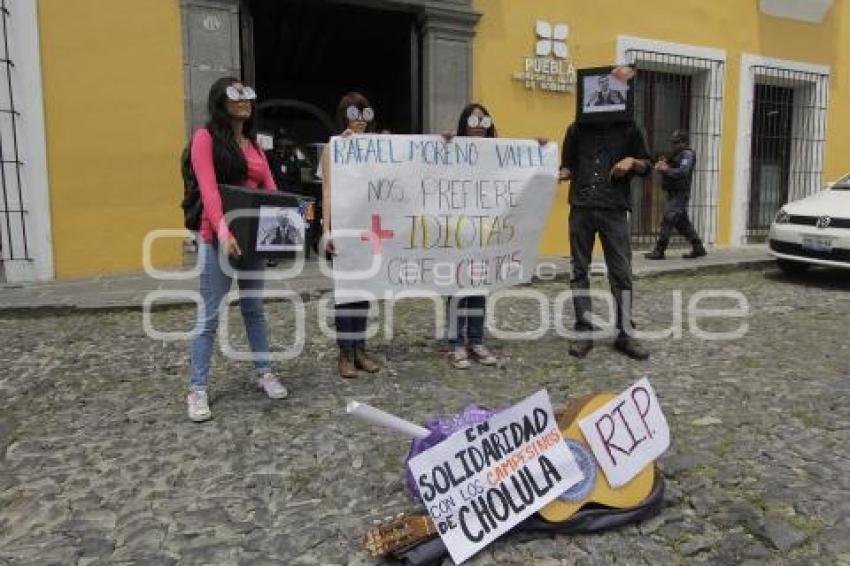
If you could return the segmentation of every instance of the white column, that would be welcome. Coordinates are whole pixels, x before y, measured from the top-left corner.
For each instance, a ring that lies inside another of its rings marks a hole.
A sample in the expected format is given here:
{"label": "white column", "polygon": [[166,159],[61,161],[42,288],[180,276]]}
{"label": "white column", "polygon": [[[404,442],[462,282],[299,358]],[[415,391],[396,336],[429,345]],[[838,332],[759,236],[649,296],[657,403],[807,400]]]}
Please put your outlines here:
{"label": "white column", "polygon": [[[54,272],[46,146],[38,19],[36,3],[31,1],[8,3],[7,29],[10,58],[14,63],[10,70],[15,107],[19,114],[15,121],[19,157],[23,162],[20,172],[20,187],[23,202],[17,202],[17,178],[10,179],[9,174],[14,175],[14,167],[7,166],[7,190],[15,205],[21,205],[26,211],[26,246],[31,259],[3,261],[6,282],[21,282],[53,279]],[[6,147],[12,142],[11,131],[3,131],[3,138],[5,159],[14,154],[14,147]],[[21,240],[24,236],[19,224],[12,226],[12,238]],[[16,249],[20,249],[22,241],[14,242]],[[4,223],[6,219],[0,218],[0,223]],[[4,245],[13,243],[4,241]],[[1,228],[6,232],[6,225]],[[8,123],[7,130],[12,126]]]}

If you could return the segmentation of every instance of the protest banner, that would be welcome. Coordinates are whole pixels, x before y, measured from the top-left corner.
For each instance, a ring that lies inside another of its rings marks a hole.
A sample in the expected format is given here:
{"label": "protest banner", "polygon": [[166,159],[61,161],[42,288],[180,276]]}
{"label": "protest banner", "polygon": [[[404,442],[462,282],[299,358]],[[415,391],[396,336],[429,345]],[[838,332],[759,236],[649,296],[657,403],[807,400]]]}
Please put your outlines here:
{"label": "protest banner", "polygon": [[582,480],[583,474],[564,440],[554,417],[548,393],[541,390],[513,407],[500,411],[484,422],[457,433],[410,460],[409,465],[423,501],[455,563],[459,564]]}
{"label": "protest banner", "polygon": [[669,428],[654,391],[647,378],[643,378],[614,399],[578,422],[582,432],[612,488],[617,488],[627,483],[666,451],[670,442]]}
{"label": "protest banner", "polygon": [[457,137],[449,142],[438,136],[355,135],[331,138],[329,146],[332,227],[337,254],[334,259],[336,299],[351,293],[370,293],[377,298],[389,298],[398,292],[408,296],[435,294],[450,295],[469,290],[477,294],[529,281],[536,265],[540,237],[546,223],[556,183],[558,158],[556,144],[541,145],[532,140]]}

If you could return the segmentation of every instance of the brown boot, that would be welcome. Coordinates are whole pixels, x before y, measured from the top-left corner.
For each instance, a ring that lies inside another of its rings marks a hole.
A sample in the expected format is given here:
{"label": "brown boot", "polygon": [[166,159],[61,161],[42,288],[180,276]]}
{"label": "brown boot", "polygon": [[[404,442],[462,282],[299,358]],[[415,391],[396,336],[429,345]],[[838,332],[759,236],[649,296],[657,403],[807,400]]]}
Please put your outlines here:
{"label": "brown boot", "polygon": [[338,369],[340,377],[347,379],[356,378],[358,374],[354,359],[354,351],[348,350],[341,350],[339,354],[338,363]]}
{"label": "brown boot", "polygon": [[382,365],[378,360],[366,353],[365,348],[359,347],[354,350],[354,363],[357,369],[365,371],[369,373],[376,373],[381,369]]}

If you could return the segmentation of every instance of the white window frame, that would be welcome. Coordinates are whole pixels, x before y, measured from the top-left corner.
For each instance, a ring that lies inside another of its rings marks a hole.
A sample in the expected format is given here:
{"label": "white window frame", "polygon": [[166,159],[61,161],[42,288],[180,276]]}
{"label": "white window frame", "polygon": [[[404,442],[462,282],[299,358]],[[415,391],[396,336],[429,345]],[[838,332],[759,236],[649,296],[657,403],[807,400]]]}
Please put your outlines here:
{"label": "white window frame", "polygon": [[[826,88],[825,92],[815,91],[814,96],[822,96],[829,108],[829,81],[831,77],[831,71],[829,66],[804,62],[764,57],[759,55],[744,53],[741,58],[737,121],[738,127],[736,145],[736,163],[733,190],[731,242],[734,246],[747,244],[746,237],[749,203],[751,152],[754,95],[758,77],[754,73],[753,67],[769,67],[777,69],[822,75],[827,75],[827,81],[821,85],[813,81],[807,84],[816,88]],[[794,188],[789,188],[789,198],[799,198],[806,195],[795,194]],[[823,153],[817,158],[821,161],[814,166],[823,169]],[[772,75],[768,74],[762,77],[768,84]],[[827,139],[825,130],[822,138]]]}
{"label": "white window frame", "polygon": [[[710,100],[710,93],[719,93],[719,107],[716,112],[708,112],[708,130],[718,132],[718,150],[714,152],[700,151],[700,140],[691,139],[698,154],[698,159],[707,160],[703,162],[705,171],[717,171],[717,179],[707,179],[704,184],[711,189],[705,192],[705,202],[695,204],[708,207],[712,203],[717,215],[720,211],[720,184],[722,172],[721,166],[723,131],[723,108],[725,84],[725,73],[713,67],[701,65],[699,60],[722,61],[724,70],[727,59],[726,50],[701,46],[656,40],[625,35],[619,35],[617,42],[617,64],[628,64],[627,52],[631,50],[649,52],[686,58],[694,58],[694,64],[689,66],[679,66],[671,71],[703,79],[694,82],[694,88],[700,88],[703,92],[703,100]],[[708,242],[717,242],[719,218],[710,224],[710,233],[700,235]],[[692,114],[696,113],[697,109],[691,109]]]}

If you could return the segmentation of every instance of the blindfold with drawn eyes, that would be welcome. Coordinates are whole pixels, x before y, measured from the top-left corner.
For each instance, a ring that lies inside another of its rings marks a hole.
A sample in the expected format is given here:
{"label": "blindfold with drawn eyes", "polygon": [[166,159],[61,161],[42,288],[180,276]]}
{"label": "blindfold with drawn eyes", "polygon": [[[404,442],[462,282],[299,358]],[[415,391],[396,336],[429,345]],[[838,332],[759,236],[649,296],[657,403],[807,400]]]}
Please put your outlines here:
{"label": "blindfold with drawn eyes", "polygon": [[257,99],[257,94],[251,87],[240,85],[232,85],[226,88],[226,95],[230,100],[235,102],[242,101],[251,101]]}
{"label": "blindfold with drawn eyes", "polygon": [[346,109],[346,116],[349,121],[356,121],[371,122],[374,120],[375,116],[374,110],[370,107],[363,108],[362,110],[356,106],[352,105]]}
{"label": "blindfold with drawn eyes", "polygon": [[484,129],[489,129],[493,125],[493,121],[491,117],[486,115],[480,118],[476,115],[472,114],[467,118],[467,124],[469,128],[476,128],[480,127]]}

